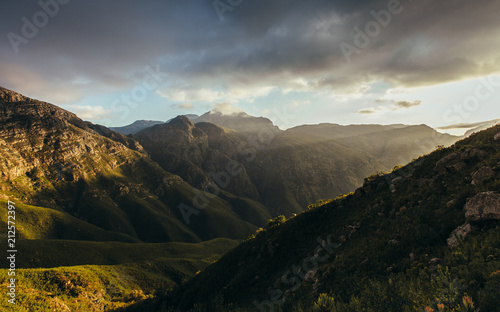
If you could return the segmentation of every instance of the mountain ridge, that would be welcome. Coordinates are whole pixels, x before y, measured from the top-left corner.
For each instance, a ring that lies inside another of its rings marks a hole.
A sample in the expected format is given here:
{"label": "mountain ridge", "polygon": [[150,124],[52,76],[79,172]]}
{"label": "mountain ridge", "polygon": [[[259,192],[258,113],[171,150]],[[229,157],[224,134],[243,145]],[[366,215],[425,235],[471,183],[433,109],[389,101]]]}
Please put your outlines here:
{"label": "mountain ridge", "polygon": [[365,179],[364,184],[353,193],[312,205],[309,210],[289,219],[275,218],[265,230],[257,232],[193,279],[162,299],[147,301],[124,311],[159,311],[158,306],[186,311],[214,310],[221,311],[314,311],[425,311],[451,309],[462,311],[478,306],[482,311],[498,311],[498,287],[500,280],[500,201],[500,125],[475,134],[447,148],[441,148],[387,174],[375,174]]}

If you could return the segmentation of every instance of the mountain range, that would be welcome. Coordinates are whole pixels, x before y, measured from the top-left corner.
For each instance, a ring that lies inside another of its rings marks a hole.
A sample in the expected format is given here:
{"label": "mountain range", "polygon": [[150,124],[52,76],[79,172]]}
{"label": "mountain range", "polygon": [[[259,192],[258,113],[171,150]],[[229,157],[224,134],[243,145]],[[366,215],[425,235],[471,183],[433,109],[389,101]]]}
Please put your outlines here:
{"label": "mountain range", "polygon": [[[28,204],[57,210],[130,241],[157,242],[181,241],[197,242],[218,237],[243,238],[265,224],[269,218],[282,214],[300,213],[310,204],[321,198],[329,198],[352,191],[362,183],[364,177],[376,171],[385,171],[430,151],[437,145],[450,145],[457,137],[441,134],[426,126],[382,126],[374,125],[344,126],[329,124],[296,127],[285,131],[280,130],[267,119],[252,117],[243,113],[227,116],[213,111],[196,118],[196,125],[184,115],[142,130],[131,136],[124,136],[105,127],[83,121],[75,115],[51,104],[31,99],[2,88],[0,95],[2,110],[0,135],[3,155],[2,159],[1,196],[6,200],[16,199]],[[204,120],[210,120],[226,126],[221,126]]]}
{"label": "mountain range", "polygon": [[440,148],[386,174],[374,174],[366,178],[362,186],[352,193],[311,205],[309,210],[291,218],[279,217],[269,221],[266,229],[258,231],[190,281],[163,296],[142,302],[123,310],[128,312],[141,311],[275,311],[312,312],[333,311],[500,311],[500,125],[472,135],[448,148]]}
{"label": "mountain range", "polygon": [[[343,125],[331,124],[307,125],[281,130],[268,119],[240,113],[227,115],[214,111],[198,116],[179,116],[166,122],[137,122],[121,133],[103,126],[84,121],[74,114],[49,103],[29,98],[8,89],[0,88],[0,191],[0,202],[17,202],[18,239],[22,242],[24,258],[19,259],[20,273],[38,278],[30,287],[23,290],[27,300],[46,287],[43,281],[44,275],[71,280],[87,297],[96,295],[81,279],[100,280],[99,286],[118,282],[121,286],[116,293],[105,287],[99,300],[114,308],[138,302],[156,293],[170,290],[204,269],[242,240],[267,227],[266,233],[274,233],[274,224],[298,215],[297,220],[311,220],[311,226],[322,230],[327,225],[303,216],[308,207],[314,210],[331,199],[358,190],[350,198],[370,192],[365,177],[371,176],[381,180],[384,172],[398,172],[402,170],[399,166],[413,161],[420,156],[452,144],[459,138],[440,133],[425,125]],[[275,248],[274,238],[262,240],[260,235],[258,248]],[[59,302],[45,297],[38,307],[58,307]],[[342,215],[337,222],[333,215],[323,220],[332,222],[328,227],[344,226]],[[70,296],[66,304],[78,310],[82,303]],[[117,281],[124,269],[134,282]],[[234,251],[221,260],[233,269],[232,257]],[[64,281],[51,284],[65,295]],[[239,287],[229,298],[239,305]],[[297,226],[290,230],[298,235],[309,228]],[[298,256],[306,247],[299,244],[303,239],[296,237]],[[203,273],[189,285],[196,285],[207,276]],[[76,271],[83,272],[80,280],[73,280]],[[180,300],[179,305],[188,308],[193,304]],[[196,295],[200,303],[206,303],[204,295]],[[95,309],[102,309],[101,304],[94,307],[90,301],[84,302]],[[7,225],[7,216],[1,216],[0,223]],[[297,259],[283,253],[284,258]],[[450,231],[451,224],[442,231]],[[253,269],[244,269],[254,275]],[[245,264],[239,260],[237,267]],[[228,279],[221,273],[221,280]]]}

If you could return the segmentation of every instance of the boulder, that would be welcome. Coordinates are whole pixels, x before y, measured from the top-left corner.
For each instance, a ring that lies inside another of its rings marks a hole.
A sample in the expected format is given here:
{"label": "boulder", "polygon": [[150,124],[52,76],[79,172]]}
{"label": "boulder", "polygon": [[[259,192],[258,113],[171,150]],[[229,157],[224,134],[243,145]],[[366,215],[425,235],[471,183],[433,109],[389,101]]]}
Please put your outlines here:
{"label": "boulder", "polygon": [[497,133],[494,137],[494,139],[495,141],[500,140],[500,133]]}
{"label": "boulder", "polygon": [[462,158],[460,154],[456,153],[452,153],[444,157],[436,163],[436,165],[434,169],[437,173],[442,174],[443,174],[449,171],[458,171],[465,167],[466,165]]}
{"label": "boulder", "polygon": [[475,222],[479,222],[491,220],[500,220],[500,195],[496,192],[484,192],[480,193],[473,197],[468,199],[465,205],[465,215],[468,220]]}
{"label": "boulder", "polygon": [[488,158],[489,154],[489,153],[483,150],[475,148],[471,149],[469,149],[461,153],[460,156],[462,159],[463,160],[470,160],[475,159],[482,160]]}
{"label": "boulder", "polygon": [[479,184],[485,180],[489,178],[495,174],[492,168],[488,166],[484,166],[472,174],[472,185],[476,185]]}
{"label": "boulder", "polygon": [[459,244],[460,241],[464,239],[469,235],[473,233],[478,229],[469,223],[465,224],[458,227],[454,230],[451,233],[448,239],[447,238],[447,243],[449,247],[453,247]]}

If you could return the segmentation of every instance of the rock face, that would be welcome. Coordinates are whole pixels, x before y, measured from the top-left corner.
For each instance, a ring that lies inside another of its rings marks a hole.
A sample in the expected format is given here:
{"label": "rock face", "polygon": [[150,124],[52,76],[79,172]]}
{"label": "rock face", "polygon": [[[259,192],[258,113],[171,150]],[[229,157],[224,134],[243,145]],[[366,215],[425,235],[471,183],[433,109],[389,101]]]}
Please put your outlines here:
{"label": "rock face", "polygon": [[[199,193],[179,177],[164,170],[144,153],[141,145],[133,138],[124,136],[105,127],[85,122],[72,113],[51,104],[35,100],[0,87],[0,199],[16,201],[44,208],[56,209],[80,220],[112,233],[119,233],[129,241],[158,242],[176,241],[193,242],[218,237],[243,238],[256,231],[256,226],[245,220],[232,210],[233,204],[222,199],[214,203],[208,201],[202,213],[206,216],[191,220],[195,225],[188,228],[185,215],[181,215],[178,208],[180,203],[191,204]],[[188,120],[180,118],[174,122],[176,129],[182,129],[163,140],[175,139],[178,132],[193,134],[187,137],[197,145],[200,138],[206,135]],[[235,202],[255,223],[264,224],[271,215],[253,213],[252,209],[263,210],[258,204]],[[224,216],[224,227],[217,222]],[[53,230],[43,228],[49,232]]]}
{"label": "rock face", "polygon": [[213,124],[201,122],[195,125],[185,116],[178,116],[167,123],[144,129],[135,135],[154,160],[166,170],[179,175],[191,185],[200,189],[204,189],[214,181],[221,188],[235,195],[256,200],[261,200],[256,187],[252,182],[241,162],[243,154],[238,152],[238,147],[244,142],[231,132],[227,132],[222,128]]}
{"label": "rock face", "polygon": [[491,177],[495,174],[492,168],[487,166],[484,166],[472,174],[473,182],[472,180],[472,185],[476,185],[481,183],[485,180]]}
{"label": "rock face", "polygon": [[488,152],[476,148],[468,149],[460,153],[456,152],[448,155],[444,157],[436,163],[434,170],[439,174],[443,174],[449,172],[459,171],[467,166],[467,163],[474,160],[481,160],[485,159],[489,156]]}
{"label": "rock face", "polygon": [[440,174],[444,174],[448,171],[458,171],[465,167],[466,165],[459,153],[453,153],[451,154],[446,156],[437,162],[435,167],[435,171]]}
{"label": "rock face", "polygon": [[478,194],[472,198],[468,199],[465,206],[465,216],[471,221],[475,222],[479,222],[493,220],[500,220],[500,195],[496,192],[484,192]]}
{"label": "rock face", "polygon": [[469,235],[473,233],[478,229],[469,223],[465,224],[460,226],[454,230],[452,232],[447,240],[447,243],[449,247],[453,247],[459,244],[460,241],[464,239]]}

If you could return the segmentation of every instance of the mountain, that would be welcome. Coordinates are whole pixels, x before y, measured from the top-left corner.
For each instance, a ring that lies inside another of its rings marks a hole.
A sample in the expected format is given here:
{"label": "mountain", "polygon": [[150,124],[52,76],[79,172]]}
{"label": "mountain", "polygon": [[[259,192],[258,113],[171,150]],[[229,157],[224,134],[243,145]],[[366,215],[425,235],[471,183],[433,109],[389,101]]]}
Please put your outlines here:
{"label": "mountain", "polygon": [[215,110],[211,110],[197,118],[193,122],[197,123],[202,122],[206,122],[218,125],[219,126],[231,129],[236,130],[243,133],[248,132],[257,133],[262,131],[264,129],[268,130],[272,133],[280,132],[280,129],[272,123],[272,121],[264,117],[257,117],[251,116],[243,112],[236,113],[230,114],[224,114],[219,111]]}
{"label": "mountain", "polygon": [[476,132],[478,132],[484,130],[488,128],[496,125],[500,123],[500,119],[496,119],[494,120],[488,121],[475,124],[473,128],[467,131],[464,135],[466,137]]}
{"label": "mountain", "polygon": [[[156,125],[165,123],[165,122],[161,121],[151,120],[138,120],[127,126],[117,127],[109,127],[110,130],[117,132],[121,134],[126,135],[135,134],[145,129]],[[186,114],[188,115],[184,115],[192,121],[195,121],[199,116],[195,114]],[[173,119],[169,119],[166,123],[167,123],[171,121]]]}
{"label": "mountain", "polygon": [[[168,123],[145,129],[134,136],[157,163],[165,170],[177,174],[190,184],[201,190],[213,185],[236,196],[250,200],[254,208],[248,208],[254,216],[260,210],[259,227],[266,216],[283,214],[287,216],[301,212],[310,204],[321,198],[335,197],[339,194],[351,192],[362,184],[365,177],[377,171],[387,171],[418,156],[432,151],[436,146],[449,145],[455,141],[456,137],[439,133],[425,125],[416,126],[394,125],[387,126],[373,125],[359,125],[343,126],[332,124],[301,126],[283,131],[274,126],[270,121],[252,117],[243,114],[228,116],[213,112],[199,117],[194,125],[187,117],[179,116]],[[214,121],[229,126],[239,118],[258,121],[256,128],[245,126],[243,132],[206,122],[198,122],[205,116],[215,116]],[[237,174],[233,174],[228,166],[236,168]]]}
{"label": "mountain", "polygon": [[165,123],[161,121],[147,120],[138,120],[127,126],[117,127],[110,127],[109,129],[122,134],[125,135],[134,134],[144,129],[151,127],[155,125]]}
{"label": "mountain", "polygon": [[456,130],[461,129],[462,131],[466,131],[463,137],[467,137],[473,133],[481,131],[498,124],[500,123],[500,119],[493,119],[495,120],[477,122],[471,123],[464,123],[454,124],[446,126],[436,128],[436,129],[441,130]]}
{"label": "mountain", "polygon": [[[178,176],[164,170],[148,156],[137,141],[101,126],[82,121],[75,115],[51,104],[31,99],[2,88],[0,92],[0,148],[1,154],[0,199],[16,201],[47,209],[32,209],[26,229],[36,227],[41,212],[64,216],[54,219],[70,223],[65,225],[55,222],[49,226],[55,229],[42,229],[50,232],[63,227],[71,232],[71,224],[75,224],[74,233],[63,232],[50,238],[100,237],[104,240],[117,240],[131,242],[198,242],[219,237],[241,238],[255,230],[257,226],[244,220],[232,205],[233,196],[227,195],[225,200],[218,197],[206,199],[206,209],[188,226],[182,204],[191,202],[201,191],[189,185]],[[90,231],[97,231],[102,234],[79,234],[84,227]]]}
{"label": "mountain", "polygon": [[353,193],[317,203],[308,210],[292,218],[279,217],[269,222],[266,230],[260,230],[187,283],[162,298],[142,302],[124,311],[374,311],[499,311],[500,257],[500,125],[475,134],[447,148],[441,148],[387,174],[375,174],[365,179],[364,184]]}
{"label": "mountain", "polygon": [[[299,127],[281,131],[267,119],[258,118],[241,128],[235,127],[255,118],[242,114],[227,116],[214,114],[224,126],[181,116],[126,136],[102,126],[83,121],[77,116],[54,105],[27,97],[0,87],[0,204],[5,207],[12,201],[16,206],[16,238],[23,256],[17,259],[19,280],[29,281],[30,285],[17,288],[21,310],[111,310],[155,296],[160,289],[166,291],[196,275],[243,239],[266,225],[273,216],[299,214],[310,204],[321,198],[336,197],[339,193],[353,191],[362,184],[365,176],[376,171],[384,171],[434,149],[436,145],[448,145],[456,138],[439,134],[427,127],[398,125],[387,126],[367,125],[343,126],[327,124]],[[0,225],[7,228],[8,214],[0,215]],[[0,300],[0,307],[8,307],[5,295]],[[9,280],[0,278],[0,284],[7,288]],[[1,245],[7,250],[5,233]],[[8,267],[8,259],[4,258],[3,267]]]}
{"label": "mountain", "polygon": [[[15,244],[22,257],[17,258],[16,279],[26,281],[16,287],[18,311],[48,310],[69,311],[112,310],[152,296],[160,289],[169,289],[185,281],[212,263],[237,243],[236,239],[246,237],[258,228],[256,224],[246,221],[261,216],[245,215],[245,207],[253,205],[228,193],[220,197],[212,196],[205,198],[203,212],[182,205],[199,198],[202,191],[193,187],[176,175],[166,171],[153,161],[140,144],[135,140],[102,126],[83,121],[75,115],[54,105],[26,97],[13,91],[0,87],[0,206],[15,205]],[[0,225],[5,228],[13,221],[7,213],[0,215]],[[12,310],[6,295],[0,298],[0,310]],[[3,231],[0,246],[7,250],[7,233]],[[7,287],[10,283],[8,279],[0,278],[0,285]],[[8,268],[10,261],[5,257],[1,267]],[[0,269],[3,277],[8,278],[7,269]],[[194,215],[189,222],[185,221],[188,214]],[[260,221],[264,224],[269,215]]]}

